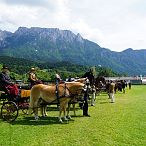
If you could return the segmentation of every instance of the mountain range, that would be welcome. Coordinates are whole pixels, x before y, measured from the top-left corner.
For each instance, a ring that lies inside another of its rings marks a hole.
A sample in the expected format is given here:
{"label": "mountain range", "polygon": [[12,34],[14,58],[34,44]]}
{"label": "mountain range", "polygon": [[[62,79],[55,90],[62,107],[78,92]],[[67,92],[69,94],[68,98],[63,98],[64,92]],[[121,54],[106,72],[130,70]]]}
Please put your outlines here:
{"label": "mountain range", "polygon": [[89,40],[83,38],[79,33],[75,34],[68,30],[61,30],[57,28],[45,28],[33,27],[29,28],[23,27],[19,27],[14,33],[0,30],[0,56],[7,56],[26,59],[38,62],[40,63],[51,62],[67,61],[75,64],[93,66],[102,66],[110,68],[119,73],[126,73],[129,75],[141,75],[139,74],[146,75],[146,49],[137,50],[133,50],[132,48],[127,49],[121,52],[117,52],[109,50],[110,49],[100,47],[99,45]]}

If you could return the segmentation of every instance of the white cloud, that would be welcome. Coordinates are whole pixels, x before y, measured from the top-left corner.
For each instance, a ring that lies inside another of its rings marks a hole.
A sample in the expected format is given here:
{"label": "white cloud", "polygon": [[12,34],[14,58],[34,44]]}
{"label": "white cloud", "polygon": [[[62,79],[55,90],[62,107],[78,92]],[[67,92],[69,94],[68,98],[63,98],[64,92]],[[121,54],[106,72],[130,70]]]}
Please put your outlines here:
{"label": "white cloud", "polygon": [[23,6],[21,5],[25,6],[23,5],[28,6],[34,7],[39,6],[40,8],[40,6],[44,7],[48,6],[52,6],[52,9],[54,7],[55,9],[54,4],[55,3],[51,0],[0,0],[0,2],[8,5],[17,5],[21,6],[19,5]]}
{"label": "white cloud", "polygon": [[92,41],[98,42],[99,45],[102,45],[102,41],[104,38],[104,36],[102,32],[97,28],[92,28],[85,22],[81,19],[76,22],[72,23],[71,28],[74,32],[79,33],[83,36],[85,36],[83,37]]}
{"label": "white cloud", "polygon": [[145,7],[146,1],[144,0],[98,0],[79,0],[81,1],[76,0],[70,1],[72,0],[0,0],[1,5],[0,6],[0,29],[14,31],[20,26],[33,27],[31,26],[46,27],[54,27],[62,29],[67,29],[71,30],[76,33],[80,33],[84,38],[97,42],[100,46],[108,48],[112,50],[120,51],[130,47],[136,49],[146,48],[146,42],[144,39],[146,36],[146,31],[145,27],[146,21],[146,11]]}

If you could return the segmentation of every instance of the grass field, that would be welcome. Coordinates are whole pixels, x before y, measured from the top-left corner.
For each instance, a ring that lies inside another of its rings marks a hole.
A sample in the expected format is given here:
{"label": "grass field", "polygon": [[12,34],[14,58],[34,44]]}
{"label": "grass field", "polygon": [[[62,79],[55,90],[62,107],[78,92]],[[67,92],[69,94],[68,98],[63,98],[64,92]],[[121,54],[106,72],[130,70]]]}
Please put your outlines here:
{"label": "grass field", "polygon": [[[49,117],[42,119],[38,121],[34,121],[32,117],[28,117],[20,113],[20,114],[16,121],[12,125],[0,119],[0,146],[146,146],[146,86],[138,85],[134,85],[130,91],[127,87],[125,94],[121,93],[118,93],[115,95],[116,99],[116,103],[111,103],[106,94],[102,94],[99,96],[97,96],[96,105],[94,108],[89,105],[89,113],[91,117],[82,117],[82,111],[78,108],[76,112],[77,116],[73,117],[74,121],[69,121],[69,123],[59,124],[57,119],[58,113],[56,107],[51,106],[49,109],[52,111],[48,112]],[[70,113],[73,114],[73,112]]]}

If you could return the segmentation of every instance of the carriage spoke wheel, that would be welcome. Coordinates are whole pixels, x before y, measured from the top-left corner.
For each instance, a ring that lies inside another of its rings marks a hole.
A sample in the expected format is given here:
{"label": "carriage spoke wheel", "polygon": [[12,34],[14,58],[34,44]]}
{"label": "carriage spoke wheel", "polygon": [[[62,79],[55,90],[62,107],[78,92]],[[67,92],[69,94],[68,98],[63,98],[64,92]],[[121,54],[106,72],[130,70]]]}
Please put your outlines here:
{"label": "carriage spoke wheel", "polygon": [[12,122],[15,121],[16,117],[17,119],[18,113],[18,109],[17,105],[13,102],[11,101],[7,101],[9,102],[4,102],[1,109],[1,114],[2,118],[8,122]]}

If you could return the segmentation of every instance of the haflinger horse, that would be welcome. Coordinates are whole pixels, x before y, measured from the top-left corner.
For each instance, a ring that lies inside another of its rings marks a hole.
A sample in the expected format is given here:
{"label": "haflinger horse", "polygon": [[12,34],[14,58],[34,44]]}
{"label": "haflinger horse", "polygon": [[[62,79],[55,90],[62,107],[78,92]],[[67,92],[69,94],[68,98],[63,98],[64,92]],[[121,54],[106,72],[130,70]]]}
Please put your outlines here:
{"label": "haflinger horse", "polygon": [[[70,101],[69,101],[67,113],[67,116],[70,120],[71,118],[71,116],[69,115],[71,103],[73,106],[74,117],[76,115],[75,110],[75,104],[78,103],[79,99],[80,101],[82,96],[83,99],[84,90],[85,86],[84,81],[86,79],[82,79],[80,80],[75,81],[71,82],[67,82],[66,85],[67,83],[67,87],[69,91],[71,97],[72,97]],[[75,89],[73,85],[77,85],[78,83],[79,85],[82,84],[83,86],[81,90],[81,88],[77,88]]]}
{"label": "haflinger horse", "polygon": [[[42,101],[48,104],[54,103],[58,104],[58,103],[60,104],[59,117],[59,122],[63,122],[61,118],[62,110],[64,113],[64,119],[67,120],[69,120],[66,117],[66,109],[69,101],[74,99],[76,97],[71,93],[76,92],[76,94],[80,94],[81,93],[84,86],[84,84],[79,82],[77,82],[71,83],[73,82],[69,82],[64,84],[59,84],[58,87],[58,96],[57,98],[56,91],[56,86],[55,84],[49,85],[39,84],[32,87],[30,97],[30,109],[33,109],[35,118],[35,120],[38,120],[38,109],[40,102],[41,101]],[[46,108],[44,108],[44,111],[42,108],[41,112],[42,116],[45,116],[46,114]]]}

